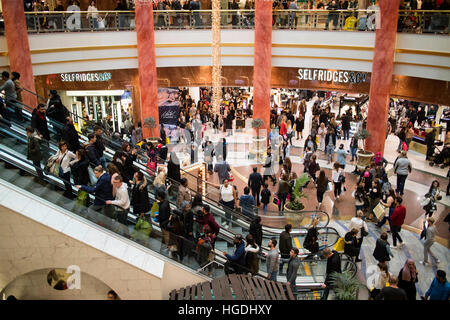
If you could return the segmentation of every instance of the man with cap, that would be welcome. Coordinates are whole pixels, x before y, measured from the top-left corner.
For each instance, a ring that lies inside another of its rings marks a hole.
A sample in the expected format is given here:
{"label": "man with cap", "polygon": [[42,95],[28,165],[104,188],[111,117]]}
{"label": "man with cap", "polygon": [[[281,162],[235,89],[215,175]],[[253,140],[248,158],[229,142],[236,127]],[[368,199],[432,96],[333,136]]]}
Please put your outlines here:
{"label": "man with cap", "polygon": [[[223,255],[225,255],[227,259],[224,269],[225,269],[225,274],[234,273],[239,274],[243,273],[243,268],[245,265],[245,243],[241,235],[237,234],[234,238],[233,242],[235,246],[235,251],[234,249],[233,255],[229,255],[226,251],[222,251]],[[233,272],[229,269],[235,270]]]}

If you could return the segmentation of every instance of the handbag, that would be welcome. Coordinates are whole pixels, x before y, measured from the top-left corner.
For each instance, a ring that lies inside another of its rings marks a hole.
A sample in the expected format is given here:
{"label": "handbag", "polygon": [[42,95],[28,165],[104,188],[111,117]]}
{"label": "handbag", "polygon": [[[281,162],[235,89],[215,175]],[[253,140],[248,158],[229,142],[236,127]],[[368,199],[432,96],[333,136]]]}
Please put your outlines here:
{"label": "handbag", "polygon": [[327,191],[332,191],[333,189],[333,184],[330,180],[327,185],[327,190],[325,191],[329,192]]}
{"label": "handbag", "polygon": [[279,204],[279,200],[280,202],[279,198],[278,198],[275,196],[274,195],[272,202],[276,205],[278,206]]}
{"label": "handbag", "polygon": [[340,252],[344,251],[345,242],[343,238],[341,236],[336,243],[333,248],[335,251]]}

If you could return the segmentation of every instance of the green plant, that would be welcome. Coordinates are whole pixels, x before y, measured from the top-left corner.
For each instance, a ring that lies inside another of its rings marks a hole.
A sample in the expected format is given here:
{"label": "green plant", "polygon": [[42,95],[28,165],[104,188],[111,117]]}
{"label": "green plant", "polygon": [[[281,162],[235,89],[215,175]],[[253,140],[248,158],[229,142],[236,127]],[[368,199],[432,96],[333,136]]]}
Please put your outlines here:
{"label": "green plant", "polygon": [[367,129],[363,128],[360,128],[354,135],[354,137],[358,140],[362,140],[363,142],[363,150],[364,152],[364,148],[365,140],[370,137],[370,133]]}
{"label": "green plant", "polygon": [[263,126],[264,124],[263,120],[259,118],[254,118],[256,119],[253,119],[251,123],[252,127],[252,128],[257,129]]}
{"label": "green plant", "polygon": [[335,296],[335,300],[357,300],[357,297],[359,289],[360,288],[364,287],[362,283],[355,277],[353,277],[349,271],[345,271],[341,273],[332,272],[331,276],[331,283],[334,288]]}
{"label": "green plant", "polygon": [[300,202],[302,198],[307,198],[306,194],[302,191],[300,190],[310,181],[311,177],[308,173],[303,173],[301,176],[296,179],[292,194],[291,193],[291,198],[290,202],[286,204],[286,208],[290,210],[294,210],[299,211],[304,209],[304,205]]}

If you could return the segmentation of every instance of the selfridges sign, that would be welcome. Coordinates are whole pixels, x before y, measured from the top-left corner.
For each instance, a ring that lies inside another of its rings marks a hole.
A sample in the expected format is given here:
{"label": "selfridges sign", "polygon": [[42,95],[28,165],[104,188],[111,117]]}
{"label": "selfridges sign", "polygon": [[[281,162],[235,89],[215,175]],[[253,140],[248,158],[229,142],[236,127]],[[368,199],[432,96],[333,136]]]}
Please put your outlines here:
{"label": "selfridges sign", "polygon": [[66,73],[60,74],[60,75],[62,82],[100,82],[107,81],[111,80],[112,76],[112,74],[108,72],[103,72],[105,73]]}
{"label": "selfridges sign", "polygon": [[312,81],[330,82],[338,84],[339,83],[350,83],[354,84],[366,82],[367,80],[367,73],[363,72],[346,71],[342,71],[322,69],[308,69],[302,68],[298,70],[298,75],[297,77],[299,80]]}

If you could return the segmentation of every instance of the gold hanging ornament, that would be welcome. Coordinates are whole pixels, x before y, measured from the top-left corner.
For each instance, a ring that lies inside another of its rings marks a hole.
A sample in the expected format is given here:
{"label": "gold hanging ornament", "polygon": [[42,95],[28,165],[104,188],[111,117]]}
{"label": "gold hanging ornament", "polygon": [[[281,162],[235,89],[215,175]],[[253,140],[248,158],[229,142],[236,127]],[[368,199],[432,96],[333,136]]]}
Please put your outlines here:
{"label": "gold hanging ornament", "polygon": [[221,0],[212,0],[212,73],[213,95],[212,102],[213,110],[214,114],[219,114],[222,95],[221,78],[221,51],[220,47],[221,39],[221,18],[220,14],[221,6]]}

